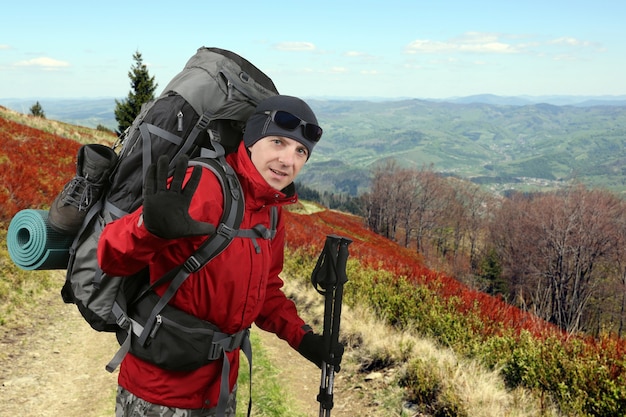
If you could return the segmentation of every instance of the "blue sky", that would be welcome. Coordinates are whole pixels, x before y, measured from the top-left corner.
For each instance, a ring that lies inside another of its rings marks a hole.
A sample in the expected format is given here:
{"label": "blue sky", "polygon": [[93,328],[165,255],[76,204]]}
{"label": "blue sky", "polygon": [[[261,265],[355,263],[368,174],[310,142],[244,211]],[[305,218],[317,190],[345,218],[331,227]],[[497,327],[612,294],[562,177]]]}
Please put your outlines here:
{"label": "blue sky", "polygon": [[0,18],[0,98],[68,98],[125,97],[130,89],[128,74],[134,52],[138,50],[159,85],[158,94],[200,46],[213,46],[231,50],[248,59],[272,78],[281,93],[306,97],[385,97],[442,98],[477,94],[518,95],[625,95],[626,88],[626,2],[614,0],[474,1],[420,1],[416,0],[283,2],[194,0],[167,2],[134,0],[80,1],[34,1],[11,1],[3,6]]}

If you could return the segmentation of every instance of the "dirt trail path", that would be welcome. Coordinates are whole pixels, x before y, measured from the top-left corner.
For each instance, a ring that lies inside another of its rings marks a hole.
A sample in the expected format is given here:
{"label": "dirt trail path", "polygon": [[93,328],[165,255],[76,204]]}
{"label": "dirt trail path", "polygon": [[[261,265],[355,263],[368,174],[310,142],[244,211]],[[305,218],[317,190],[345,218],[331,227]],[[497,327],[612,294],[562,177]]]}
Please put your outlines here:
{"label": "dirt trail path", "polygon": [[[34,312],[22,311],[15,324],[0,327],[0,417],[26,416],[31,417],[63,416],[68,417],[114,417],[114,403],[117,373],[110,374],[103,369],[118,347],[113,334],[96,332],[84,321],[75,307],[62,302],[56,288],[42,296],[33,304]],[[320,382],[320,371],[274,335],[256,329],[260,335],[263,347],[279,371],[279,375],[290,395],[297,401],[302,412],[311,416],[318,416],[319,404],[316,400]],[[336,377],[335,394],[335,406],[331,412],[334,417],[369,415],[363,412],[354,413],[358,405],[358,393],[346,391],[340,372]],[[58,271],[60,284],[64,275]]]}
{"label": "dirt trail path", "polygon": [[105,372],[104,367],[115,352],[118,346],[113,335],[94,331],[82,318],[74,306],[64,304],[58,292],[54,289],[37,301],[36,311],[23,312],[19,324],[0,328],[0,385],[0,416],[16,416],[43,417],[47,416],[90,417],[113,416],[116,375]]}
{"label": "dirt trail path", "polygon": [[[283,381],[285,386],[298,404],[298,409],[310,416],[319,416],[319,403],[316,398],[319,392],[321,377],[321,371],[273,334],[254,329],[260,336],[264,349],[274,365],[278,370],[278,377]],[[341,372],[335,375],[334,396],[334,407],[331,411],[332,417],[351,417],[368,415],[356,410],[362,407],[361,401],[357,400],[356,393],[348,388],[343,382],[343,378]]]}

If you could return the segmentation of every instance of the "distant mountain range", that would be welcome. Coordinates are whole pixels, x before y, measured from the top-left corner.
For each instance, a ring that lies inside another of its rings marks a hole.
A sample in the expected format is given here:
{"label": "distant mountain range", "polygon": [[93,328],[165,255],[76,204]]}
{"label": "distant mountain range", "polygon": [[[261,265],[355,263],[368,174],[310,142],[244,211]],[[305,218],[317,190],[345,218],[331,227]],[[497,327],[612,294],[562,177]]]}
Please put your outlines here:
{"label": "distant mountain range", "polygon": [[[420,100],[436,102],[459,103],[467,104],[470,103],[477,103],[499,105],[510,105],[519,106],[537,104],[549,104],[561,106],[566,105],[583,107],[608,105],[609,106],[622,106],[626,105],[626,95],[586,96],[565,96],[561,95],[541,96],[501,96],[490,94],[481,94],[468,96],[443,98],[420,98]],[[376,97],[311,97],[311,99],[326,101],[368,101],[377,102],[400,101],[411,100],[416,98],[409,97],[393,98],[395,99]]]}
{"label": "distant mountain range", "polygon": [[[118,127],[113,114],[116,97],[110,97],[96,98],[0,98],[0,104],[11,109],[27,114],[31,106],[39,101],[48,118],[94,128],[99,124],[114,129]],[[496,105],[522,106],[542,103],[560,106],[575,106],[579,107],[602,106],[626,106],[626,95],[614,96],[501,96],[489,94],[482,94],[462,97],[452,97],[444,99],[421,99],[419,100],[441,103],[450,103],[465,104],[478,103]],[[378,103],[413,100],[413,98],[398,98],[394,99],[375,97],[368,98],[356,97],[352,98],[338,97],[311,98],[311,100],[320,101],[370,101]]]}
{"label": "distant mountain range", "polygon": [[[559,187],[573,180],[622,192],[626,191],[626,96],[589,97],[575,96],[531,97],[506,97],[491,95],[478,95],[443,100],[319,99],[308,100],[317,114],[325,133],[311,161],[306,165],[301,177],[304,182],[321,191],[357,194],[368,189],[371,168],[386,158],[395,158],[402,165],[419,168],[432,165],[435,171],[468,179],[498,192],[513,188],[532,190]],[[115,98],[91,99],[0,99],[0,105],[25,113],[38,100],[48,118],[90,127],[100,124],[115,130],[117,125],[113,113]]]}
{"label": "distant mountain range", "polygon": [[439,100],[430,100],[432,101],[469,104],[470,103],[477,103],[499,105],[509,105],[520,106],[536,104],[550,104],[560,106],[575,106],[579,107],[602,106],[626,106],[626,95],[620,96],[500,96],[488,94],[477,95]]}

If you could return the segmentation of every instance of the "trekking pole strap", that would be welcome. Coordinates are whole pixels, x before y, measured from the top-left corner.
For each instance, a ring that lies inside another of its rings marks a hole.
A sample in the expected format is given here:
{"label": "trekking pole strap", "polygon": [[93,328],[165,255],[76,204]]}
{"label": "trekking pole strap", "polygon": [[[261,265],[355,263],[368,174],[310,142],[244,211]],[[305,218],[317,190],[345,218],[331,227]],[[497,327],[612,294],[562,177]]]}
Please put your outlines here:
{"label": "trekking pole strap", "polygon": [[[343,286],[347,280],[346,269],[348,253],[348,245],[353,241],[350,239],[334,235],[328,235],[322,252],[318,260],[311,277],[311,281],[316,290],[325,297],[323,333],[324,344],[330,355],[331,361],[338,343],[341,309],[343,293]],[[319,417],[330,417],[330,411],[334,405],[334,394],[333,396],[335,365],[323,362],[322,367],[322,378],[317,399],[320,404]]]}

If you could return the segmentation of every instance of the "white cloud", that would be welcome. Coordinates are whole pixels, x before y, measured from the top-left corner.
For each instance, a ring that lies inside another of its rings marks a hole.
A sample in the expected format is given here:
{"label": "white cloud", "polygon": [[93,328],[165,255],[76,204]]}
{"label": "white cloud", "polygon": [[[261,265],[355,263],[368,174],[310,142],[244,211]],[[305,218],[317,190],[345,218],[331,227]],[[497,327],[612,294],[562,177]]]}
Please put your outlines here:
{"label": "white cloud", "polygon": [[286,51],[312,51],[316,49],[315,44],[308,42],[282,42],[274,45],[275,49]]}
{"label": "white cloud", "polygon": [[345,57],[351,59],[357,59],[362,62],[368,62],[379,61],[380,59],[378,56],[370,54],[365,52],[355,51],[348,51],[341,54]]}
{"label": "white cloud", "polygon": [[493,53],[518,53],[517,49],[512,45],[500,42],[488,42],[486,43],[480,43],[462,44],[457,48],[461,51],[466,52]]}
{"label": "white cloud", "polygon": [[423,65],[415,63],[406,63],[402,65],[402,68],[410,70],[419,70],[423,69]]}
{"label": "white cloud", "polygon": [[8,45],[4,44],[0,44],[0,50],[7,50],[12,48]]}
{"label": "white cloud", "polygon": [[558,38],[548,42],[548,43],[558,45],[564,45],[577,47],[580,46],[591,46],[592,44],[591,42],[587,41],[582,41],[575,38],[569,37],[561,37],[559,38]]}
{"label": "white cloud", "polygon": [[590,49],[599,51],[603,51],[606,49],[599,43],[590,41],[586,41],[578,39],[571,37],[560,37],[547,42],[550,45],[581,49]]}
{"label": "white cloud", "polygon": [[418,39],[413,41],[406,46],[405,52],[409,54],[424,53],[461,52],[478,53],[508,54],[520,52],[519,48],[513,44],[504,42],[500,39],[501,35],[491,33],[473,32],[468,32],[457,38],[450,39],[446,41],[438,41]]}
{"label": "white cloud", "polygon": [[555,60],[576,60],[575,51],[603,51],[604,47],[596,42],[581,40],[576,38],[564,36],[549,40],[539,41],[535,39],[529,40],[527,36],[484,32],[466,32],[459,36],[442,41],[423,39],[417,39],[408,44],[405,49],[405,54],[443,54],[464,53],[498,55],[526,53],[541,57],[551,56]]}
{"label": "white cloud", "polygon": [[585,61],[589,59],[589,54],[594,54],[600,52],[604,52],[606,49],[599,43],[590,41],[586,41],[571,37],[560,37],[546,42],[546,47],[545,56],[551,57],[552,60],[557,61]]}
{"label": "white cloud", "polygon": [[432,53],[443,52],[450,51],[455,49],[453,44],[443,42],[427,40],[415,40],[408,44],[405,50],[408,54],[413,54],[421,52]]}
{"label": "white cloud", "polygon": [[58,60],[46,57],[40,57],[32,59],[29,60],[19,61],[13,64],[14,66],[23,67],[38,67],[47,70],[52,70],[65,67],[69,67],[71,65],[67,62]]}
{"label": "white cloud", "polygon": [[579,59],[580,58],[567,54],[558,54],[560,55],[555,55],[552,59],[555,61],[578,61]]}
{"label": "white cloud", "polygon": [[343,67],[332,67],[331,69],[330,67],[330,72],[333,73],[337,74],[338,73],[346,73],[350,71],[347,68]]}

